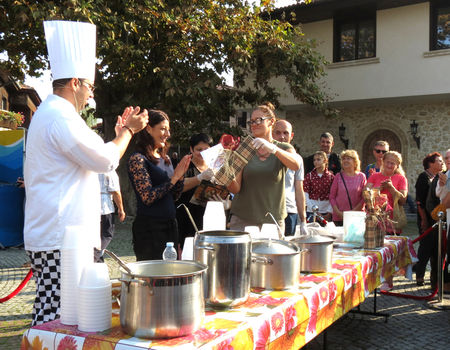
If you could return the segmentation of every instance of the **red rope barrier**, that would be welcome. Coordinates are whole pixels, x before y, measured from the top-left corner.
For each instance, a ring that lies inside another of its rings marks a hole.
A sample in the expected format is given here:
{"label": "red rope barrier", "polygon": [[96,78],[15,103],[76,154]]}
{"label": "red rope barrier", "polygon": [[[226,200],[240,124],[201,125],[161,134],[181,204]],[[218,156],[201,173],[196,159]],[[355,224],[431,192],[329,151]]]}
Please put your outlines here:
{"label": "red rope barrier", "polygon": [[[389,296],[393,296],[402,298],[418,300],[429,300],[431,299],[437,294],[438,290],[438,283],[436,283],[436,285],[433,291],[430,295],[420,296],[416,296],[414,295],[397,293],[386,291],[381,291],[381,294]],[[445,252],[446,250],[447,242],[446,237],[446,233],[444,230],[442,233],[443,240],[443,244],[442,251]],[[428,229],[420,236],[415,240],[413,242],[420,240],[432,231],[433,227],[431,227]],[[443,259],[443,264],[442,269],[446,268],[445,267],[446,262],[446,258]]]}
{"label": "red rope barrier", "polygon": [[413,244],[422,239],[426,236],[431,232],[432,232],[432,231],[434,227],[434,225],[430,227],[425,231],[425,232],[418,237],[412,241]]}
{"label": "red rope barrier", "polygon": [[33,274],[31,268],[24,279],[14,291],[7,296],[3,298],[0,299],[0,303],[6,302],[7,301],[15,296],[21,291],[31,278]]}
{"label": "red rope barrier", "polygon": [[[393,296],[402,298],[418,300],[428,300],[432,299],[436,295],[438,291],[438,286],[436,282],[436,285],[432,293],[428,295],[422,296],[417,296],[408,294],[404,294],[386,291],[381,291],[381,294],[389,296]],[[447,259],[444,259],[443,263],[444,267]]]}

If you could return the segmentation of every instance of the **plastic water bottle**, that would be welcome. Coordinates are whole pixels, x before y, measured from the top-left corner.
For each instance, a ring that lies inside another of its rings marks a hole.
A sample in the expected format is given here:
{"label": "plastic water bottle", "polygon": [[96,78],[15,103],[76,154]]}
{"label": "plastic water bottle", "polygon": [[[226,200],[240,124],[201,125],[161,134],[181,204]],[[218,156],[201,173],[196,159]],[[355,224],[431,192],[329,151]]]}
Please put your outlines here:
{"label": "plastic water bottle", "polygon": [[163,253],[163,257],[162,255],[163,260],[177,260],[177,253],[174,247],[174,242],[167,242],[166,245],[166,247]]}

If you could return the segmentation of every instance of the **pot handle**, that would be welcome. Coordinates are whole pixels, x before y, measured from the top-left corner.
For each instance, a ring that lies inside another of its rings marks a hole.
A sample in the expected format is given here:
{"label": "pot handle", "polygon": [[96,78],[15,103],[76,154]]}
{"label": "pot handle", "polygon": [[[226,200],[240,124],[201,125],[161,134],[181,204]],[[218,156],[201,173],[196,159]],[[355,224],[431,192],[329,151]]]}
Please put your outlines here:
{"label": "pot handle", "polygon": [[307,253],[311,253],[311,250],[307,248],[303,248],[301,252],[304,253],[302,252]]}
{"label": "pot handle", "polygon": [[129,291],[130,284],[132,280],[130,279],[131,280],[125,279],[120,279],[119,277],[119,281],[126,284],[127,288],[127,294]]}
{"label": "pot handle", "polygon": [[152,295],[154,294],[153,289],[151,284],[146,281],[138,279],[119,279],[119,281],[124,283],[127,285],[128,291],[129,292],[130,283],[136,283],[141,286],[150,288],[149,289],[149,294]]}
{"label": "pot handle", "polygon": [[215,251],[215,248],[213,246],[205,245],[199,245],[195,247],[199,248],[197,249],[202,249],[210,251]]}
{"label": "pot handle", "polygon": [[252,263],[260,263],[266,265],[271,265],[273,264],[273,260],[267,257],[258,256],[252,255],[251,258]]}

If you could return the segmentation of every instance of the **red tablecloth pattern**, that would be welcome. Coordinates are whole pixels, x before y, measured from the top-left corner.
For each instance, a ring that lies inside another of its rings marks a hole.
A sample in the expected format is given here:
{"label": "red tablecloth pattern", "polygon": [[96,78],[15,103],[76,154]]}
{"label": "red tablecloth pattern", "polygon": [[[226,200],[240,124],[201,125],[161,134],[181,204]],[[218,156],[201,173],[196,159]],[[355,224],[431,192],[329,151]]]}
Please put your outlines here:
{"label": "red tablecloth pattern", "polygon": [[148,340],[131,337],[122,331],[117,313],[113,313],[112,328],[100,333],[90,333],[80,332],[76,326],[62,325],[58,320],[34,327],[26,331],[23,337],[21,349],[45,350],[108,349],[118,350],[159,349],[175,348],[180,349],[221,349],[225,350],[240,349],[299,349],[347,312],[362,303],[373,290],[383,284],[390,286],[394,274],[405,273],[405,268],[417,261],[417,257],[410,239],[406,237],[386,236],[384,248],[370,250],[344,249],[334,248],[332,269],[326,273],[314,274],[301,274],[299,288],[285,291],[261,291],[253,290],[248,301],[238,308],[222,311],[207,309],[205,319],[201,329],[189,336],[162,340]]}

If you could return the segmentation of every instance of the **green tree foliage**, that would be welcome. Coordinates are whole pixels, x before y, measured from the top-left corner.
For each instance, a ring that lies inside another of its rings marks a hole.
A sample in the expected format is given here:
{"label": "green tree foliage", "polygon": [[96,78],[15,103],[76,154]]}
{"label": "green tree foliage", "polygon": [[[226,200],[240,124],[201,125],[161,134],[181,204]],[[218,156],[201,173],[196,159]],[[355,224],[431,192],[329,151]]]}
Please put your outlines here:
{"label": "green tree foliage", "polygon": [[[252,5],[249,1],[233,0],[64,0],[60,1],[2,0],[0,7],[0,53],[6,53],[8,59],[0,62],[0,67],[8,69],[15,78],[22,79],[25,74],[38,77],[48,66],[42,20],[58,19],[88,21],[97,25],[97,54],[99,61],[95,85],[97,110],[104,120],[106,128],[106,138],[111,138],[116,115],[127,105],[139,105],[146,108],[160,108],[168,112],[175,141],[186,140],[193,132],[204,131],[216,136],[226,130],[224,123],[234,112],[235,106],[254,105],[268,99],[276,104],[280,95],[272,83],[274,78],[283,79],[294,96],[300,101],[310,104],[327,113],[326,103],[327,97],[317,83],[323,73],[323,58],[314,51],[314,43],[305,39],[299,28],[279,19],[271,19],[273,0],[264,0],[258,5]],[[227,87],[221,74],[234,70],[235,88]]]}
{"label": "green tree foliage", "polygon": [[87,107],[83,109],[80,113],[81,116],[89,127],[94,129],[94,131],[99,132],[95,128],[97,125],[97,119],[95,115],[95,108],[88,106]]}

